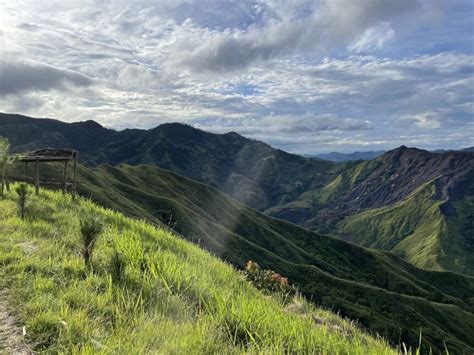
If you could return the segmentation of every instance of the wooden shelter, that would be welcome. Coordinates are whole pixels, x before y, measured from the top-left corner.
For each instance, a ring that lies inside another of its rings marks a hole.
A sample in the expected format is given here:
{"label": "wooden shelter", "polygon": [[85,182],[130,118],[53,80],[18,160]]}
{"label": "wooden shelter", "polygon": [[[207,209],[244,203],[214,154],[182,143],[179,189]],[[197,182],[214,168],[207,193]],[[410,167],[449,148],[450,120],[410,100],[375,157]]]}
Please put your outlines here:
{"label": "wooden shelter", "polygon": [[[39,192],[40,184],[52,186],[57,186],[62,187],[64,193],[67,191],[67,187],[69,186],[74,194],[76,193],[77,181],[77,173],[78,151],[69,149],[45,148],[23,154],[18,157],[18,161],[24,164],[24,173],[23,177],[12,177],[12,180],[30,182],[35,184],[35,191],[37,195]],[[39,164],[48,162],[63,163],[64,165],[62,180],[46,180],[40,181]],[[72,182],[68,182],[67,177],[68,162],[72,162],[73,166],[73,178]],[[35,174],[34,178],[28,177],[28,164],[34,164]]]}

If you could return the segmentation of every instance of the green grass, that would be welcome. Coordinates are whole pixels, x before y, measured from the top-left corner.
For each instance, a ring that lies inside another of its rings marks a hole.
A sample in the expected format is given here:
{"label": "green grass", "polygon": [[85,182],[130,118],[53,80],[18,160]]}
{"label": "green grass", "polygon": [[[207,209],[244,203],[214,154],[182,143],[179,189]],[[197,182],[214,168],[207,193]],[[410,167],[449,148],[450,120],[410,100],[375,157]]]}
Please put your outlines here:
{"label": "green grass", "polygon": [[[455,209],[456,213],[447,218],[447,233],[448,238],[445,239],[444,248],[451,248],[445,253],[447,260],[442,260],[449,263],[449,266],[466,272],[474,275],[474,197],[467,197],[463,199],[452,203],[452,207]],[[466,252],[460,253],[459,250],[465,250]]]}
{"label": "green grass", "polygon": [[[81,199],[72,200],[70,196],[43,190],[40,197],[31,197],[25,221],[19,219],[13,192],[0,202],[0,264],[1,286],[9,289],[10,299],[21,321],[26,327],[26,338],[33,350],[57,353],[198,353],[361,353],[386,354],[395,352],[386,343],[364,334],[352,324],[327,311],[318,309],[299,297],[287,304],[277,297],[265,296],[251,286],[238,271],[202,250],[162,229],[158,229],[142,221],[129,219],[119,213],[99,207],[92,202]],[[92,216],[102,218],[106,227],[99,239],[93,254],[92,269],[85,268],[81,255],[81,243],[79,216]],[[122,279],[118,280],[112,276],[114,255],[117,251],[125,265]],[[317,325],[312,317],[324,318],[328,325]]]}
{"label": "green grass", "polygon": [[379,159],[373,159],[375,160],[365,161],[358,164],[354,167],[341,172],[335,179],[321,189],[317,190],[313,194],[314,197],[319,203],[323,204],[331,201],[349,191],[355,186],[366,178],[376,169],[382,164]]}

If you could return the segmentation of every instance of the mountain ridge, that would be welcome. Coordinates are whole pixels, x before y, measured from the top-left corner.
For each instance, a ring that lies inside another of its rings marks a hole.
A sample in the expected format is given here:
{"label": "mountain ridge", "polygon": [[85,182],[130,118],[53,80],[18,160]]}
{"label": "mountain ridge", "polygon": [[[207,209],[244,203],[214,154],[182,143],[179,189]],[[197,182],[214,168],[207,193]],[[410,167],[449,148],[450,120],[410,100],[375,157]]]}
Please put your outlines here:
{"label": "mountain ridge", "polygon": [[207,132],[183,124],[164,124],[149,130],[136,130],[116,131],[88,123],[69,124],[49,119],[36,119],[20,116],[0,114],[0,135],[9,138],[14,153],[23,150],[31,150],[45,146],[62,147],[66,146],[80,151],[80,161],[89,166],[95,166],[105,163],[115,165],[122,163],[135,164],[152,164],[175,172],[218,188],[228,193],[242,202],[258,209],[262,209],[294,199],[307,189],[316,187],[327,182],[344,166],[327,161],[294,155],[271,147],[265,143],[249,139],[237,134],[225,134],[219,135]]}
{"label": "mountain ridge", "polygon": [[[357,151],[349,153],[345,153],[339,152],[334,151],[329,153],[313,154],[304,154],[304,156],[318,158],[328,160],[335,162],[353,161],[360,160],[371,160],[387,152],[387,150],[380,150],[376,151]],[[452,149],[441,149],[429,150],[429,152],[434,153],[441,154],[458,151],[466,151],[470,152],[474,151],[474,147],[466,147],[468,148]]]}

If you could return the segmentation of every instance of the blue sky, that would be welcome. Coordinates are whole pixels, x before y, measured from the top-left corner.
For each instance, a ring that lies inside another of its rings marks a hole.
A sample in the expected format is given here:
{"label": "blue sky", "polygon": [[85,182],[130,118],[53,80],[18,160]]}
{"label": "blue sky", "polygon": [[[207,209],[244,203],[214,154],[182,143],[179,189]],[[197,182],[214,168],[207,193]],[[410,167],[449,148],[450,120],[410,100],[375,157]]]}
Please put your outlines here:
{"label": "blue sky", "polygon": [[149,128],[165,122],[182,122],[214,132],[236,131],[246,136],[262,140],[287,151],[310,154],[318,152],[390,149],[403,144],[425,148],[456,148],[474,145],[474,3],[469,0],[294,0],[218,1],[200,0],[124,1],[0,1],[0,111],[21,113],[37,117],[49,117],[71,122],[93,119],[108,127],[119,129],[131,127]]}

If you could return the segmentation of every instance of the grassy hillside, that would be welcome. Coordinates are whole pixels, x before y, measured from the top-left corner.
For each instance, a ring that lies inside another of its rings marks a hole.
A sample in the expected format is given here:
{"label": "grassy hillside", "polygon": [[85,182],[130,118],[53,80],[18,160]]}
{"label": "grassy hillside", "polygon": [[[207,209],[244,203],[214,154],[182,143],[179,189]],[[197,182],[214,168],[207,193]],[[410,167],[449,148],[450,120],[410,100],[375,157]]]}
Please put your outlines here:
{"label": "grassy hillside", "polygon": [[[13,192],[0,202],[0,289],[8,291],[10,303],[16,311],[20,324],[24,324],[28,343],[32,350],[50,353],[250,353],[327,353],[390,354],[395,352],[382,341],[367,336],[350,323],[329,312],[315,308],[299,297],[288,303],[277,297],[265,296],[254,288],[233,268],[188,242],[143,222],[129,219],[118,213],[98,207],[91,202],[43,190],[40,197],[32,197],[27,206],[26,220],[19,219]],[[83,218],[99,218],[105,222],[105,228],[94,250],[91,269],[85,268],[81,255],[82,249],[79,216]],[[117,272],[117,257],[120,257],[120,272]]]}
{"label": "grassy hillside", "polygon": [[387,253],[372,251],[332,238],[317,234],[280,220],[275,220],[241,204],[230,197],[208,186],[155,167],[122,165],[118,167],[101,166],[94,170],[80,166],[79,173],[81,195],[93,197],[95,201],[134,216],[142,217],[157,224],[168,224],[186,238],[206,248],[221,258],[241,267],[249,259],[289,277],[307,297],[327,308],[331,308],[352,319],[357,319],[366,327],[388,338],[396,345],[401,340],[413,346],[418,344],[420,326],[423,333],[423,346],[441,350],[446,342],[448,349],[455,350],[473,349],[474,345],[468,336],[474,329],[474,298],[474,279],[451,273],[428,272],[416,268]]}
{"label": "grassy hillside", "polygon": [[465,273],[474,273],[474,255],[465,252],[469,249],[469,237],[473,230],[467,224],[474,219],[474,210],[467,199],[456,203],[459,214],[452,216],[447,216],[442,213],[442,207],[445,201],[437,200],[436,195],[435,180],[422,186],[401,203],[376,209],[370,209],[347,218],[340,224],[340,231],[344,234],[343,238],[365,246],[393,251],[415,265],[424,268],[434,270],[452,270]]}
{"label": "grassy hillside", "polygon": [[467,221],[474,219],[474,209],[471,202],[474,195],[474,154],[467,151],[449,152],[437,154],[413,148],[400,147],[373,160],[364,162],[342,172],[332,181],[321,188],[305,192],[296,200],[284,205],[276,206],[266,210],[268,214],[300,224],[310,229],[333,234],[367,247],[393,251],[416,266],[432,270],[449,270],[474,275],[474,257],[472,253],[472,228]]}

